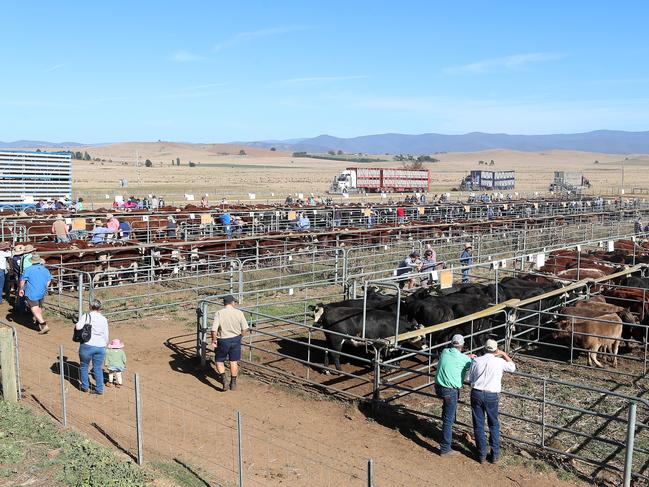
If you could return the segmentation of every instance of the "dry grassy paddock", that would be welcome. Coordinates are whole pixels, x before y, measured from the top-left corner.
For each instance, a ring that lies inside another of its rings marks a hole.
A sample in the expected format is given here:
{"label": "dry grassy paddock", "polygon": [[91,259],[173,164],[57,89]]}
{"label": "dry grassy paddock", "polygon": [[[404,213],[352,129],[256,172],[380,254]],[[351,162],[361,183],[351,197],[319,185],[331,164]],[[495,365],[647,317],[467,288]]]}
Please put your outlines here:
{"label": "dry grassy paddock", "polygon": [[[291,157],[291,153],[250,147],[221,144],[185,144],[169,142],[149,143],[122,143],[83,148],[93,157],[106,161],[74,161],[74,194],[92,196],[97,202],[106,201],[105,195],[123,194],[145,195],[151,193],[166,196],[168,200],[181,202],[186,194],[194,194],[197,200],[206,192],[214,202],[226,196],[230,199],[248,199],[248,193],[256,193],[258,200],[283,198],[289,193],[324,194],[333,178],[341,170],[359,163]],[[424,164],[431,172],[431,193],[450,191],[469,170],[485,168],[477,162],[494,160],[495,164],[486,169],[503,170],[515,170],[517,178],[516,192],[530,193],[547,191],[555,170],[582,172],[592,183],[591,194],[618,194],[622,183],[622,169],[624,165],[624,186],[629,193],[633,188],[649,188],[649,156],[593,153],[574,151],[525,152],[509,150],[491,150],[476,152],[435,154],[441,162]],[[390,155],[371,155],[386,160],[382,163],[367,163],[368,166],[399,167],[401,163],[393,161]],[[124,189],[119,186],[119,179],[128,179],[129,187]],[[172,166],[171,161],[180,158],[182,166]],[[153,167],[144,167],[145,159],[151,159]],[[140,167],[136,167],[136,153],[140,161]],[[239,150],[244,150],[247,155],[239,155]],[[189,167],[189,161],[195,163],[196,167]]]}

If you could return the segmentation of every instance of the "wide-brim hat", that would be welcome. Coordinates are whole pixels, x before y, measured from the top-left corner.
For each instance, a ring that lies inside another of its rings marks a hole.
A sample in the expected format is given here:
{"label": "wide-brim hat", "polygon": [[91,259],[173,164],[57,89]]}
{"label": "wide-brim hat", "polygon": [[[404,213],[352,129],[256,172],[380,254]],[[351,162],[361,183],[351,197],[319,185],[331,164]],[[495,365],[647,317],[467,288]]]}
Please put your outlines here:
{"label": "wide-brim hat", "polygon": [[13,250],[13,255],[17,256],[18,255],[22,255],[25,253],[24,248],[25,247],[21,244],[17,245],[16,245]]}
{"label": "wide-brim hat", "polygon": [[109,219],[113,218],[114,215],[109,213],[109,214],[106,215],[106,218]]}
{"label": "wide-brim hat", "polygon": [[470,243],[465,243],[464,248],[467,249],[472,248],[472,244]]}
{"label": "wide-brim hat", "polygon": [[25,253],[31,253],[35,251],[37,249],[30,244],[28,244],[23,247],[24,254]]}
{"label": "wide-brim hat", "polygon": [[31,261],[32,265],[43,264],[45,263],[44,259],[41,258],[38,253],[33,253],[32,256]]}
{"label": "wide-brim hat", "polygon": [[97,224],[101,224],[104,222],[100,219],[98,218],[94,220],[94,223]]}
{"label": "wide-brim hat", "polygon": [[113,339],[108,346],[108,348],[115,349],[120,349],[124,347],[124,346],[123,342],[119,339]]}

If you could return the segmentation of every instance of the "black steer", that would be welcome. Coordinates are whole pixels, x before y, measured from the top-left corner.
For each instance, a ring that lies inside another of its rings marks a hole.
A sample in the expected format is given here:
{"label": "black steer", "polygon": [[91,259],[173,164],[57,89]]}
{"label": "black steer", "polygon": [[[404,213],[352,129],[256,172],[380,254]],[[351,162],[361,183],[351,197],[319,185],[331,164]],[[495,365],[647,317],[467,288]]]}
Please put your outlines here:
{"label": "black steer", "polygon": [[[359,346],[365,343],[362,339],[357,341],[354,337],[363,337],[363,309],[327,305],[316,305],[315,314],[317,318],[316,324],[323,328],[327,343],[327,348],[331,349],[336,369],[341,371],[340,354],[343,344],[348,341],[355,346]],[[389,312],[377,310],[367,310],[365,324],[365,339],[375,340],[392,336],[396,333],[400,334],[415,328],[401,318],[395,331],[396,315]],[[328,351],[325,351],[324,366],[329,368],[329,360]]]}

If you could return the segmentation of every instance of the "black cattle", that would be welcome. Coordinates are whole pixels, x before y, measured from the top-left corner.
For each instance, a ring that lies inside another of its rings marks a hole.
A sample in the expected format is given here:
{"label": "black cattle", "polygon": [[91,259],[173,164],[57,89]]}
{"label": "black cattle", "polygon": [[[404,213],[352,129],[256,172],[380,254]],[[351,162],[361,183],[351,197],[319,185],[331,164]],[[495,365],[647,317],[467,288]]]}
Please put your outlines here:
{"label": "black cattle", "polygon": [[644,289],[649,289],[649,278],[646,278],[638,276],[628,276],[624,277],[620,280],[620,284],[623,286],[639,288]]}
{"label": "black cattle", "polygon": [[630,255],[625,257],[624,263],[628,265],[634,265],[642,263],[645,264],[649,263],[649,255],[640,255],[632,256],[634,255]]}
{"label": "black cattle", "polygon": [[[362,340],[357,340],[349,337],[363,337],[363,309],[326,305],[320,306],[316,305],[316,316],[320,316],[316,324],[323,328],[327,343],[327,348],[332,350],[336,370],[342,370],[340,364],[340,354],[343,345],[347,340],[356,347],[366,343]],[[392,313],[378,310],[367,310],[365,324],[365,338],[373,340],[395,336],[396,315]],[[396,331],[399,335],[413,328],[405,319],[400,319]],[[325,351],[324,367],[329,367],[329,360],[328,351]]]}
{"label": "black cattle", "polygon": [[[430,296],[427,290],[420,290],[407,297],[404,305],[409,321],[425,326],[431,326],[467,316],[489,307],[489,298],[481,292],[481,288],[465,286],[450,294],[438,296]],[[431,343],[438,344],[448,342],[454,334],[459,333],[464,335],[475,334],[487,328],[488,321],[485,317],[470,322],[464,323],[432,334]],[[476,335],[474,344],[479,345],[483,344],[486,338],[485,334]]]}

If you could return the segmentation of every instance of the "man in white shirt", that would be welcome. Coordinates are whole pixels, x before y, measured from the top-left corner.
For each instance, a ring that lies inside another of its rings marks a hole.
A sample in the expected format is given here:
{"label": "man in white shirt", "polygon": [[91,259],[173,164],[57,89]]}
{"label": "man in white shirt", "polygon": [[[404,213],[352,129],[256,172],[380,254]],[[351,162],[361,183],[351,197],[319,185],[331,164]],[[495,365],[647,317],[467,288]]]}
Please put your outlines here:
{"label": "man in white shirt", "polygon": [[502,378],[504,372],[514,372],[516,368],[514,363],[507,353],[498,349],[498,345],[495,340],[489,339],[484,346],[486,354],[473,360],[469,374],[469,379],[472,387],[471,396],[472,419],[475,439],[480,463],[485,463],[487,459],[487,448],[484,424],[486,414],[490,432],[489,443],[492,450],[488,460],[492,463],[498,463],[500,449],[500,433],[498,412]]}

